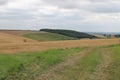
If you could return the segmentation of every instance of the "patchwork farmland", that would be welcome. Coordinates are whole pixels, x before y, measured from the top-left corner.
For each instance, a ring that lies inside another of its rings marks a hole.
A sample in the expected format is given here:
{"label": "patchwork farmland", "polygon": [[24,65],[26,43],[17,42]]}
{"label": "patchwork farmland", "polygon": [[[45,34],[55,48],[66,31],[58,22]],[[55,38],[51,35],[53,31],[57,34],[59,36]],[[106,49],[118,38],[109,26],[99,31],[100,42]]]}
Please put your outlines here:
{"label": "patchwork farmland", "polygon": [[[57,36],[57,37],[61,37],[63,38],[59,38],[56,42],[56,38],[55,33],[53,38],[49,36],[53,36],[53,34],[51,35],[45,32],[27,31],[0,31],[0,80],[120,80],[120,52],[120,39],[77,39],[77,40],[67,36],[61,35]],[[41,35],[39,39],[40,40],[33,39],[33,37],[36,33],[39,38],[38,34],[40,34]],[[28,35],[32,35],[30,34],[35,34],[31,37],[28,38]],[[42,36],[45,34],[50,38],[44,38],[47,36]],[[27,37],[25,36],[23,35],[27,35]]]}

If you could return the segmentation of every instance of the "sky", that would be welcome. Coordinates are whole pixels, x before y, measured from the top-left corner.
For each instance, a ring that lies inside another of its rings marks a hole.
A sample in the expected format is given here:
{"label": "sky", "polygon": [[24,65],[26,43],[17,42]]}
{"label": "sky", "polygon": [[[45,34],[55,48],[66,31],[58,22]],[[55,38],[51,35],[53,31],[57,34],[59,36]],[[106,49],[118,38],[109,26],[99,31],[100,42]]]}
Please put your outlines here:
{"label": "sky", "polygon": [[13,29],[38,30],[42,28],[63,29],[68,29],[75,30],[83,32],[120,32],[120,0],[0,0],[0,29]]}

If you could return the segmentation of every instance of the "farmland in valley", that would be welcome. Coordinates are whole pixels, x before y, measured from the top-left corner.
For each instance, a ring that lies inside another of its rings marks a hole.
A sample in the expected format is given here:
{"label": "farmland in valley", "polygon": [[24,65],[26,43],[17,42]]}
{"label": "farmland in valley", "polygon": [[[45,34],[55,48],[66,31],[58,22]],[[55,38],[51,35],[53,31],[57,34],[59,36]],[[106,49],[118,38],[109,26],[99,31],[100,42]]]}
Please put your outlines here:
{"label": "farmland in valley", "polygon": [[[40,33],[35,31],[29,32],[31,31],[1,31],[0,34],[0,80],[120,80],[120,52],[120,39],[90,39],[66,40],[69,39],[74,39],[65,35],[63,40],[63,36],[59,35],[57,36],[62,37],[61,39],[57,38],[61,41],[56,41],[57,39],[56,37],[52,38],[53,40],[49,39],[43,39],[43,35],[47,33]],[[25,34],[35,36],[37,33],[37,38],[39,35],[40,39],[40,40],[37,40],[24,37]],[[46,34],[50,36],[56,35],[51,33],[52,34]],[[42,39],[47,41],[48,42],[39,41],[42,40]]]}

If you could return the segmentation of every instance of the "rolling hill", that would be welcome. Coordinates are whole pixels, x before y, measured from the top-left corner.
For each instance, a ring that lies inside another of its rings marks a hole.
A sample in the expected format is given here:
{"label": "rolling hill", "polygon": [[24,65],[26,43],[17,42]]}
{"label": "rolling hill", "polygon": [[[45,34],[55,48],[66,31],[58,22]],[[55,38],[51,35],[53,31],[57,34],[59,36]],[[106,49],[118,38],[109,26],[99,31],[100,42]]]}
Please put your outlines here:
{"label": "rolling hill", "polygon": [[47,32],[34,30],[0,30],[1,33],[5,33],[13,35],[20,37],[23,37],[35,40],[40,41],[52,41],[65,40],[69,40],[78,39],[76,38],[75,38],[63,35],[54,33]]}
{"label": "rolling hill", "polygon": [[67,30],[53,29],[43,29],[39,30],[42,31],[54,33],[63,35],[75,38],[80,39],[84,38],[95,39],[99,37],[92,35],[86,33],[74,31],[72,30]]}
{"label": "rolling hill", "polygon": [[38,41],[27,38],[21,36],[11,35],[13,34],[4,33],[0,32],[0,41],[1,45],[3,43],[24,43],[24,39],[25,41],[26,39],[27,43],[31,42],[29,43],[34,42],[38,42]]}
{"label": "rolling hill", "polygon": [[31,33],[22,35],[25,36],[23,37],[29,38],[40,41],[52,41],[65,40],[72,40],[77,38],[75,38],[71,37],[59,34],[46,32],[39,32],[37,33]]}

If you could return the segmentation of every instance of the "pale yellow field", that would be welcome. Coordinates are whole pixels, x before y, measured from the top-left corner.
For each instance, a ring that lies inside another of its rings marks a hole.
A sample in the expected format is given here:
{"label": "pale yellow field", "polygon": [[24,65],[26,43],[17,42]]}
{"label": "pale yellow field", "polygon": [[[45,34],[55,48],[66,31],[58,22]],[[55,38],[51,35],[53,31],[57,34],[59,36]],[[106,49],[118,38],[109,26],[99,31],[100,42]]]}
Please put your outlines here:
{"label": "pale yellow field", "polygon": [[[0,33],[0,52],[4,52],[2,53],[8,52],[6,53],[10,52],[11,53],[29,51],[38,51],[51,49],[62,48],[66,48],[81,47],[87,47],[100,46],[104,46],[116,44],[120,44],[120,39],[91,39],[75,40],[59,41],[54,41],[44,42],[40,42],[30,39],[29,39],[22,37],[18,36],[5,33]],[[28,40],[26,41],[28,42],[24,42],[24,39]]]}
{"label": "pale yellow field", "polygon": [[23,43],[25,39],[26,40],[28,41],[26,42],[33,42],[33,43],[38,41],[26,38],[19,36],[14,35],[6,33],[1,33],[0,31],[0,44],[3,43]]}
{"label": "pale yellow field", "polygon": [[25,34],[34,33],[38,33],[39,31],[26,30],[1,30],[0,32],[3,33],[11,34],[14,35],[21,36]]}

